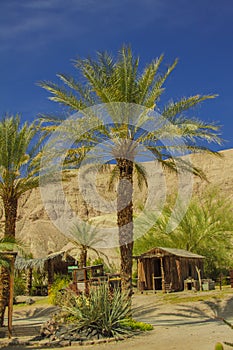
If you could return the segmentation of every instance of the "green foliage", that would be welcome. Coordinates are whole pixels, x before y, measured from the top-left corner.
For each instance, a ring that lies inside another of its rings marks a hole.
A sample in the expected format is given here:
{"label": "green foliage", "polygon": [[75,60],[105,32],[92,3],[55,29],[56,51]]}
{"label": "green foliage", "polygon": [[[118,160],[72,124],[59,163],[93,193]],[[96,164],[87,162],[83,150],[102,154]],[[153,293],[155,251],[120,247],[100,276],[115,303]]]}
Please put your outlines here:
{"label": "green foliage", "polygon": [[127,320],[122,322],[123,325],[127,327],[133,329],[131,330],[148,331],[153,330],[153,326],[150,324],[145,323],[143,322],[139,322],[133,319],[127,319]]}
{"label": "green foliage", "polygon": [[78,331],[85,331],[85,330],[94,335],[100,335],[104,337],[117,337],[124,334],[130,333],[131,331],[124,323],[128,318],[130,310],[130,302],[126,295],[119,290],[115,290],[111,293],[109,289],[106,285],[102,285],[95,289],[91,289],[89,296],[81,295],[75,298],[75,303],[71,306],[63,308],[67,313],[75,325],[75,329]]}
{"label": "green foliage", "polygon": [[167,205],[157,222],[154,213],[148,213],[148,219],[152,224],[152,228],[141,238],[135,242],[134,253],[138,255],[156,246],[176,248],[183,249],[205,256],[205,274],[209,277],[216,279],[221,271],[223,272],[231,266],[232,260],[232,238],[233,228],[232,215],[233,205],[229,198],[225,198],[215,189],[211,189],[202,195],[201,197],[195,196],[191,201],[187,211],[183,218],[179,215],[183,211],[182,202],[180,205],[181,210],[173,215],[173,221],[175,225],[179,224],[172,232],[166,233],[167,224],[173,209],[172,205]]}
{"label": "green foliage", "polygon": [[19,247],[19,241],[18,244],[14,237],[5,236],[5,237],[0,238],[0,266],[2,266],[6,268],[10,268],[10,264],[9,260],[5,254],[1,254],[1,252],[11,251],[17,249],[15,248]]}
{"label": "green foliage", "polygon": [[107,273],[116,273],[117,269],[115,265],[114,267],[114,264],[109,262],[109,264],[106,264],[104,259],[101,257],[99,257],[97,258],[93,260],[92,260],[90,265],[96,265],[103,264],[104,272]]}
{"label": "green foliage", "polygon": [[22,275],[23,274],[17,273],[19,274],[15,275],[14,282],[14,297],[18,296],[19,295],[25,295],[26,291],[26,284],[25,280]]}
{"label": "green foliage", "polygon": [[64,295],[65,295],[64,291],[68,286],[70,282],[70,281],[69,277],[64,277],[64,276],[62,277],[57,277],[52,286],[49,293],[49,302],[54,305],[58,305],[60,306],[64,305],[64,299],[65,299]]}
{"label": "green foliage", "polygon": [[37,187],[39,183],[39,179],[35,176],[39,170],[39,149],[42,139],[36,143],[35,139],[38,134],[39,126],[37,122],[29,124],[27,122],[20,126],[20,118],[17,114],[16,116],[5,116],[0,122],[0,197],[3,197],[7,195],[10,188],[14,191],[14,195],[18,198],[25,192],[30,189]]}
{"label": "green foliage", "polygon": [[220,343],[216,343],[215,348],[215,350],[224,350],[223,345]]}

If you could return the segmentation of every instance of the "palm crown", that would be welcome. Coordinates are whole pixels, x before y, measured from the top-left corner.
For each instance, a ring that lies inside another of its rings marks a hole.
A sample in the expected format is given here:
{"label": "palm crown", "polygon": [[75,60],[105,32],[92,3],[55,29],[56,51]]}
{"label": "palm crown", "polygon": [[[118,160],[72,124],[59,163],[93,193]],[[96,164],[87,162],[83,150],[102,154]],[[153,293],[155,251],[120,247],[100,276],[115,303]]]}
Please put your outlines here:
{"label": "palm crown", "polygon": [[15,236],[15,223],[17,215],[17,210],[18,200],[23,193],[38,186],[39,182],[38,180],[39,164],[39,152],[38,150],[40,142],[32,143],[38,131],[36,123],[20,125],[20,118],[17,114],[16,116],[5,116],[0,123],[0,196],[3,202],[5,214],[5,236]]}

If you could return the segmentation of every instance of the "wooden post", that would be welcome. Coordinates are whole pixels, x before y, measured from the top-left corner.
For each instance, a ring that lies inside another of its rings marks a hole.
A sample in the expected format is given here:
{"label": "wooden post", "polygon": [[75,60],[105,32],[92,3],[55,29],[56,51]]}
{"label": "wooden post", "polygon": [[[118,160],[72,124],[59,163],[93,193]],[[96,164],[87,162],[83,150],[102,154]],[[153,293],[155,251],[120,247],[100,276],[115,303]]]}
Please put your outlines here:
{"label": "wooden post", "polygon": [[155,286],[155,277],[153,272],[152,275],[152,284],[154,293],[156,293]]}
{"label": "wooden post", "polygon": [[7,255],[9,255],[10,263],[10,275],[9,292],[8,311],[8,337],[11,338],[12,338],[12,326],[13,308],[14,289],[14,264],[17,253],[18,252],[7,252],[6,256]]}
{"label": "wooden post", "polygon": [[199,284],[199,290],[202,291],[202,286],[201,273],[201,269],[200,269],[195,265],[196,270],[197,272]]}
{"label": "wooden post", "polygon": [[85,295],[89,295],[89,289],[87,277],[87,270],[88,269],[84,268],[84,277],[85,291]]}
{"label": "wooden post", "polygon": [[224,274],[220,273],[219,280],[219,285],[221,291],[222,289],[222,279],[223,275]]}
{"label": "wooden post", "polygon": [[162,282],[162,288],[163,292],[166,292],[165,283],[165,275],[163,265],[163,259],[161,256],[160,261],[161,270]]}

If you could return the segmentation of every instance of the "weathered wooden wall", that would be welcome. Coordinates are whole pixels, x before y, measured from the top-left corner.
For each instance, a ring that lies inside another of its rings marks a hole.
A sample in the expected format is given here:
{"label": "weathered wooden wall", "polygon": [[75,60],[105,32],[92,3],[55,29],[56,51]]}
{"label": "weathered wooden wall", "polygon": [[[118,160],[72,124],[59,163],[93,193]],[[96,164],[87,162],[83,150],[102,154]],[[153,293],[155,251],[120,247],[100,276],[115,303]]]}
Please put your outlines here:
{"label": "weathered wooden wall", "polygon": [[203,259],[199,258],[181,257],[177,256],[161,250],[158,247],[150,251],[152,257],[140,258],[138,262],[138,272],[139,284],[142,282],[147,290],[153,290],[153,277],[161,277],[157,275],[161,275],[162,283],[162,290],[165,291],[167,290],[180,291],[184,289],[184,280],[191,276],[194,279],[198,280],[198,276],[197,272],[196,267],[201,270],[201,274],[202,278],[203,270]]}

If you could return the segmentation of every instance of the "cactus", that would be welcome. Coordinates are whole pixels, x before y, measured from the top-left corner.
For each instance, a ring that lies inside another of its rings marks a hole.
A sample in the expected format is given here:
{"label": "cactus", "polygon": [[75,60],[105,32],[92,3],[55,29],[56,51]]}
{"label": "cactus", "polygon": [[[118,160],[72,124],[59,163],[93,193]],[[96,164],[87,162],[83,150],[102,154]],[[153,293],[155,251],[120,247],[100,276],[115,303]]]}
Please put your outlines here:
{"label": "cactus", "polygon": [[215,349],[216,350],[224,350],[223,345],[222,344],[218,342],[217,344],[216,342]]}

